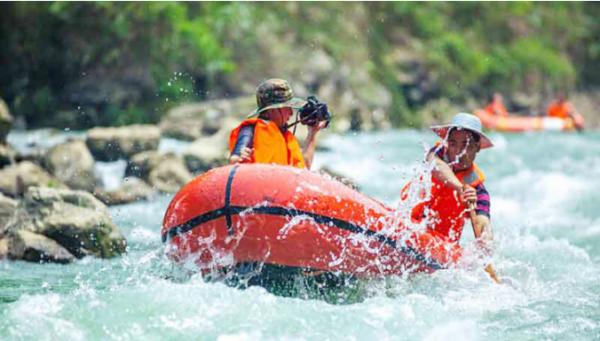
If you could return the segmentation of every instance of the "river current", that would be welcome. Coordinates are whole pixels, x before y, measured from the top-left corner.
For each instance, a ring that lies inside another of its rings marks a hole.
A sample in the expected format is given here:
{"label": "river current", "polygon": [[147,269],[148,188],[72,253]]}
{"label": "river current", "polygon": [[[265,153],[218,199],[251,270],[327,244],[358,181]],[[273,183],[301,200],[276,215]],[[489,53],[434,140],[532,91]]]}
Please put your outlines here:
{"label": "river current", "polygon": [[[486,186],[491,196],[491,212],[495,243],[493,266],[506,283],[497,286],[483,270],[452,269],[406,277],[360,283],[360,288],[348,288],[340,301],[304,295],[282,296],[258,287],[239,289],[220,283],[205,282],[200,276],[182,279],[174,275],[177,271],[164,255],[160,239],[162,218],[172,196],[162,195],[152,202],[142,202],[109,208],[113,219],[128,241],[128,253],[121,258],[109,260],[86,258],[71,265],[37,264],[0,260],[0,340],[209,340],[232,341],[273,340],[600,340],[600,149],[600,132],[581,133],[489,134],[496,147],[478,153],[477,163],[486,175]],[[436,140],[433,133],[407,130],[365,134],[330,135],[321,142],[325,149],[316,152],[314,169],[323,166],[354,179],[364,193],[393,206],[398,204],[399,192],[423,158],[424,150]],[[63,133],[52,137],[46,131],[10,133],[9,141],[16,149],[26,150],[33,144],[47,147],[79,133]],[[125,168],[125,161],[96,164],[107,188],[118,187]],[[160,150],[181,152],[188,144],[164,138]],[[474,238],[467,225],[460,244],[469,245]]]}

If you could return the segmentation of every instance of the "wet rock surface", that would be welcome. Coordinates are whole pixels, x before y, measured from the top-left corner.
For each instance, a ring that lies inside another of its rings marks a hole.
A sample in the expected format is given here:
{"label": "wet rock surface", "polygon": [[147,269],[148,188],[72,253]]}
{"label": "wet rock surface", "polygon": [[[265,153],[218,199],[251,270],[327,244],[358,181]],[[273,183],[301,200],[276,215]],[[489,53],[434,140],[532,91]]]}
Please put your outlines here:
{"label": "wet rock surface", "polygon": [[165,120],[161,122],[160,126],[163,137],[167,137],[187,141],[193,141],[199,138],[203,135],[203,120],[200,118],[186,118],[179,120]]}
{"label": "wet rock surface", "polygon": [[6,246],[8,257],[14,260],[19,260],[44,263],[46,262],[61,263],[69,263],[75,261],[76,257],[71,254],[68,250],[52,239],[40,234],[25,230],[18,230],[11,234]]}
{"label": "wet rock surface", "polygon": [[136,154],[129,160],[125,172],[125,177],[136,177],[147,180],[149,175],[152,170],[162,163],[175,162],[181,161],[181,158],[173,153],[163,153],[156,151],[148,151]]}
{"label": "wet rock surface", "polygon": [[[84,191],[62,190],[43,187],[33,187],[28,190],[24,198],[17,207],[16,213],[7,226],[6,230],[12,245],[23,236],[19,231],[26,231],[46,237],[54,241],[76,258],[80,258],[90,255],[102,258],[114,258],[125,252],[126,242],[124,237],[111,220],[107,207],[92,195]],[[54,244],[42,243],[45,239],[32,237],[34,245],[46,245],[39,248],[42,252],[48,247],[57,252],[57,259],[68,259],[68,255],[62,251],[55,248]],[[9,252],[14,260],[16,256],[24,256],[28,254],[20,251],[23,249],[14,249],[10,247]]]}
{"label": "wet rock surface", "polygon": [[98,183],[98,177],[95,171],[95,162],[92,155],[86,145],[84,140],[80,139],[73,139],[50,149],[47,154],[45,163],[47,168],[52,174],[71,188],[76,189],[91,191],[95,188]]}
{"label": "wet rock surface", "polygon": [[8,144],[4,144],[0,143],[0,169],[8,165],[10,165],[14,163],[16,154],[12,148]]}
{"label": "wet rock surface", "polygon": [[133,176],[138,177],[148,182],[151,187],[161,192],[168,193],[176,193],[180,188],[193,179],[193,176],[184,163],[183,158],[173,153],[162,153],[153,151],[136,154],[131,159],[126,170],[126,176]]}
{"label": "wet rock surface", "polygon": [[0,98],[0,144],[6,144],[6,138],[12,127],[13,119],[8,107],[4,101]]}
{"label": "wet rock surface", "polygon": [[39,166],[29,161],[25,161],[14,165],[7,166],[0,170],[0,192],[11,197],[21,197],[30,186],[38,186],[60,188],[68,188],[62,182]]}
{"label": "wet rock surface", "polygon": [[142,200],[152,200],[156,195],[156,190],[151,187],[141,179],[133,177],[129,177],[124,179],[122,186],[117,189],[112,190],[98,189],[94,190],[94,195],[105,204],[109,206],[126,204],[136,202]]}
{"label": "wet rock surface", "polygon": [[177,162],[167,163],[162,163],[153,169],[148,176],[148,183],[157,190],[164,193],[176,193],[182,187],[193,179],[193,175],[189,171],[181,159],[177,159]]}
{"label": "wet rock surface", "polygon": [[5,196],[0,193],[0,238],[4,234],[5,228],[9,221],[13,215],[18,205],[18,201]]}
{"label": "wet rock surface", "polygon": [[205,172],[212,168],[221,166],[226,164],[229,156],[228,141],[228,137],[221,133],[212,136],[199,139],[193,142],[183,153],[183,158],[188,169],[195,174]]}
{"label": "wet rock surface", "polygon": [[86,143],[94,158],[99,161],[115,161],[119,159],[128,159],[135,154],[140,152],[157,149],[160,141],[161,131],[159,127],[150,125],[134,125],[115,128],[93,128],[88,131]]}

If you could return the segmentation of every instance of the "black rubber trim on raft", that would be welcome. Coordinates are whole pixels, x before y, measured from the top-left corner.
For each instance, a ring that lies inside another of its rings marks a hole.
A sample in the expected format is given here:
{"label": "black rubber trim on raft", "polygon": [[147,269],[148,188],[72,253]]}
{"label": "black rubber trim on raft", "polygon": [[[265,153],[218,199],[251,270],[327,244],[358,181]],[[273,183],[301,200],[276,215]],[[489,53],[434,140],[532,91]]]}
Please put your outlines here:
{"label": "black rubber trim on raft", "polygon": [[237,169],[239,165],[236,164],[232,169],[229,175],[227,184],[226,188],[224,209],[226,217],[227,225],[228,232],[230,236],[233,236],[234,234],[232,223],[231,214],[230,198],[231,194],[231,188],[234,176]]}
{"label": "black rubber trim on raft", "polygon": [[355,233],[363,233],[368,236],[376,238],[377,240],[394,248],[435,270],[446,268],[436,261],[426,257],[415,249],[405,246],[399,246],[396,241],[383,235],[371,230],[362,228],[357,225],[344,220],[321,215],[310,212],[282,207],[252,207],[230,206],[227,208],[228,213],[225,212],[225,208],[219,209],[205,213],[182,224],[169,229],[162,237],[163,243],[168,241],[177,236],[190,231],[201,224],[218,218],[227,214],[239,214],[245,211],[259,214],[294,217],[299,216],[309,216],[317,223],[339,228]]}
{"label": "black rubber trim on raft", "polygon": [[202,224],[219,218],[225,215],[224,207],[219,209],[214,210],[193,218],[185,223],[178,225],[170,229],[164,234],[162,235],[162,239],[163,243],[171,239],[176,236],[181,235],[189,231]]}

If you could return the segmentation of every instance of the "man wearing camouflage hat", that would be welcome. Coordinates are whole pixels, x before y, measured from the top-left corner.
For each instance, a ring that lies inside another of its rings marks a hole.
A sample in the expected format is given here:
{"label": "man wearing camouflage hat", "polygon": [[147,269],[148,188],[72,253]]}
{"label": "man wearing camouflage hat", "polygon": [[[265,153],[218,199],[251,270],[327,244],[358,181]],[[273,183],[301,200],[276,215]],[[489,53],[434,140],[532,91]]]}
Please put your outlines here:
{"label": "man wearing camouflage hat", "polygon": [[293,92],[287,81],[280,79],[269,79],[257,87],[256,95],[258,108],[248,115],[246,120],[231,132],[230,139],[230,154],[229,163],[260,163],[277,164],[310,169],[316,148],[316,134],[326,126],[325,122],[320,122],[312,126],[308,126],[308,136],[303,150],[301,149],[295,136],[287,130],[289,120],[292,116],[295,110],[300,110],[307,102],[293,96]]}

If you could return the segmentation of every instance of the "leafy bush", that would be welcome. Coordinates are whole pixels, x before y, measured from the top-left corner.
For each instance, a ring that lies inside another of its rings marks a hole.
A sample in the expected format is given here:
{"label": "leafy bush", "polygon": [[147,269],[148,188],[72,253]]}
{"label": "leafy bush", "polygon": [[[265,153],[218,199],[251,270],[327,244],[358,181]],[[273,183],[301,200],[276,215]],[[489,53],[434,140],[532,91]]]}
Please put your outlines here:
{"label": "leafy bush", "polygon": [[[31,125],[63,124],[60,116],[77,128],[95,125],[116,125],[141,122],[156,122],[162,113],[175,103],[199,100],[243,92],[239,75],[249,74],[251,80],[268,76],[269,66],[280,63],[278,49],[291,49],[300,53],[310,53],[311,49],[323,49],[339,63],[367,70],[391,92],[394,101],[389,115],[396,125],[419,123],[418,113],[425,103],[408,99],[409,89],[398,81],[397,75],[404,71],[396,59],[399,50],[408,50],[419,55],[436,87],[430,96],[447,97],[459,101],[471,95],[479,96],[494,91],[514,92],[524,89],[539,91],[550,83],[554,88],[597,85],[600,78],[600,44],[597,39],[600,32],[600,6],[593,3],[481,2],[456,2],[321,3],[303,2],[278,3],[227,2],[99,2],[7,2],[0,4],[0,96],[6,99],[14,114],[21,116]],[[270,42],[265,39],[265,31],[271,38]]]}

